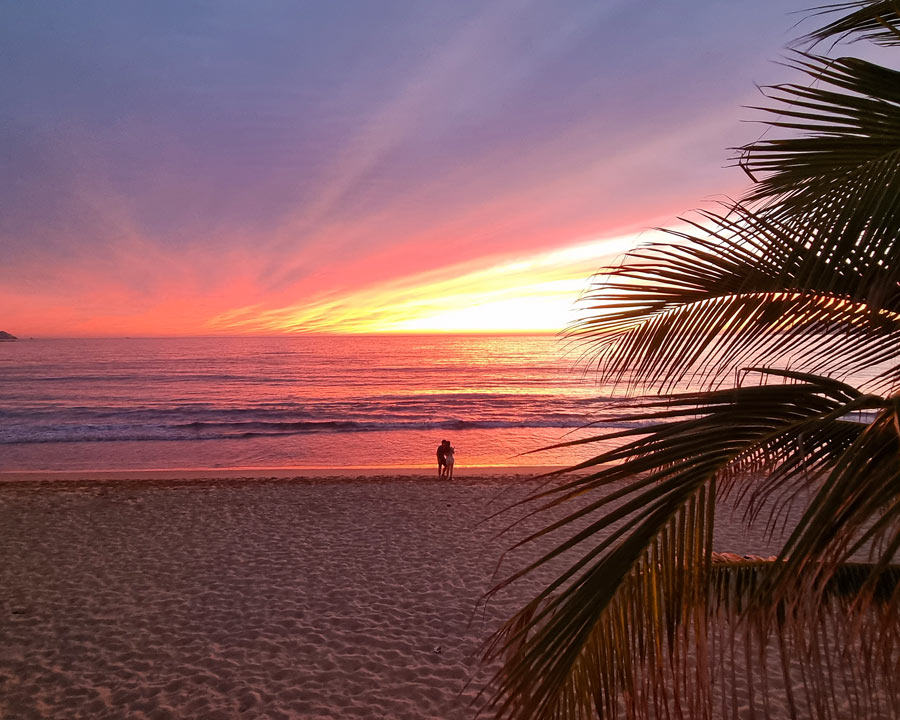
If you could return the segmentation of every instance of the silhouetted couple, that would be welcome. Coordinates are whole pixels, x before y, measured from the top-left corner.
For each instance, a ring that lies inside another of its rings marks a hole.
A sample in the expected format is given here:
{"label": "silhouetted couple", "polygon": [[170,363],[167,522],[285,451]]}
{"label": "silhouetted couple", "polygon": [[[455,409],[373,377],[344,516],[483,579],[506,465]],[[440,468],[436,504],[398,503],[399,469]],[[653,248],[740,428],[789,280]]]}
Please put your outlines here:
{"label": "silhouetted couple", "polygon": [[448,440],[443,440],[437,449],[438,473],[439,478],[452,478],[454,465],[454,449]]}

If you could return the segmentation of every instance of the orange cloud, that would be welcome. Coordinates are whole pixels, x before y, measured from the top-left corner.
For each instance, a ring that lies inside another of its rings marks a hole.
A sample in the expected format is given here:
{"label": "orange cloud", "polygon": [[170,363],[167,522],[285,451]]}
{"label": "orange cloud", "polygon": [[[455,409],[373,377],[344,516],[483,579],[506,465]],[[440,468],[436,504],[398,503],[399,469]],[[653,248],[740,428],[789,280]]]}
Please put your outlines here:
{"label": "orange cloud", "polygon": [[227,311],[210,320],[205,327],[208,332],[243,333],[336,332],[367,333],[471,332],[558,332],[574,319],[574,304],[591,273],[603,262],[631,247],[635,240],[634,235],[613,238],[575,243],[563,249],[517,257],[496,258],[485,267],[485,260],[479,260],[339,294],[328,294],[311,301],[279,308],[267,309],[257,304]]}

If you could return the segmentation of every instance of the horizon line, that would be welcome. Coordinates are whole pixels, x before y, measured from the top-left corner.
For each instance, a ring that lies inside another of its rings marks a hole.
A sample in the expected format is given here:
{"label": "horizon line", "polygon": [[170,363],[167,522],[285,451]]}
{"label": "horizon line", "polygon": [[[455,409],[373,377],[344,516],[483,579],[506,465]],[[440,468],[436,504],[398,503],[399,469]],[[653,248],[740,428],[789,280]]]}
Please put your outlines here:
{"label": "horizon line", "polygon": [[546,330],[514,331],[439,331],[405,332],[299,332],[286,333],[204,334],[166,335],[41,335],[17,336],[15,341],[44,340],[95,340],[130,339],[134,340],[161,339],[217,339],[240,338],[272,338],[325,337],[504,337],[551,337],[560,336],[565,333],[565,328],[556,331]]}

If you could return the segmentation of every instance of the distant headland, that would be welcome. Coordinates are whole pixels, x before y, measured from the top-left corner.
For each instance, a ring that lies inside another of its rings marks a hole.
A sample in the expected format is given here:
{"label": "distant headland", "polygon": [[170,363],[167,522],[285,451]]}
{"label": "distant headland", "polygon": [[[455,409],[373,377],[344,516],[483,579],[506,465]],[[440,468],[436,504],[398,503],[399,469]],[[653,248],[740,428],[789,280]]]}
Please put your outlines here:
{"label": "distant headland", "polygon": [[0,331],[0,341],[14,341],[18,339],[17,337],[5,331]]}

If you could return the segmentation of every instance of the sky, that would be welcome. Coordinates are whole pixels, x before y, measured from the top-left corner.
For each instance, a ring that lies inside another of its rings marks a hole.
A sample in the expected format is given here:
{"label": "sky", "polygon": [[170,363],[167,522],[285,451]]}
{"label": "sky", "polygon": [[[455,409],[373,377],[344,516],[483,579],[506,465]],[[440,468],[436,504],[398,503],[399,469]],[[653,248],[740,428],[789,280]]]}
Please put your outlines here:
{"label": "sky", "polygon": [[305,332],[554,332],[573,320],[592,273],[685,212],[744,192],[748,177],[729,164],[729,148],[757,139],[763,130],[748,106],[761,102],[756,86],[797,78],[777,63],[787,43],[809,28],[795,12],[810,5],[790,0],[635,2],[615,0],[397,0],[168,2],[0,0],[0,328],[22,337],[271,334]]}

